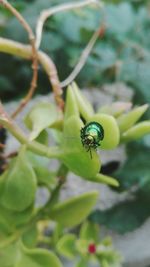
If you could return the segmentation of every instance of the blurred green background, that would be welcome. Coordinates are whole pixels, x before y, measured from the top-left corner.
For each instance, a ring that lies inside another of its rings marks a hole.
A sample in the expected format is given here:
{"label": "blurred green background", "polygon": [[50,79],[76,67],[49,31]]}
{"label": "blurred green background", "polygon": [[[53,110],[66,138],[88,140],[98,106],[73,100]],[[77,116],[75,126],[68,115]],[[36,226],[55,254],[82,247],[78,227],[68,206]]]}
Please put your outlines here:
{"label": "blurred green background", "polygon": [[[133,101],[135,105],[147,103],[150,103],[150,1],[131,0],[121,1],[115,1],[105,1],[105,18],[107,26],[106,32],[103,38],[98,40],[89,57],[86,64],[76,79],[80,87],[85,87],[89,88],[96,85],[99,89],[101,85],[122,82],[132,87],[134,94]],[[126,148],[127,152],[127,160],[115,172],[110,173],[120,181],[121,186],[119,191],[127,191],[135,187],[132,200],[119,204],[110,209],[103,212],[98,210],[91,215],[91,220],[104,224],[110,228],[123,233],[133,230],[141,225],[150,214],[150,136],[146,136],[140,141],[129,143]],[[50,18],[46,23],[44,28],[41,49],[51,56],[57,67],[61,82],[68,76],[80,57],[81,53],[91,37],[102,21],[102,13],[92,6],[67,12],[60,13]],[[30,83],[32,72],[30,67],[31,63],[15,57],[0,53],[0,96],[3,101],[8,101],[19,98],[25,94]],[[30,1],[12,0],[10,2],[21,12],[31,26],[35,30],[36,21],[42,9],[45,9],[55,5],[70,2],[59,0],[34,0]],[[0,36],[19,41],[22,43],[28,43],[27,35],[18,22],[8,11],[0,6]],[[39,69],[38,88],[37,92],[44,94],[48,93],[50,89],[48,79],[40,67]],[[150,110],[145,114],[145,118],[150,118]]]}

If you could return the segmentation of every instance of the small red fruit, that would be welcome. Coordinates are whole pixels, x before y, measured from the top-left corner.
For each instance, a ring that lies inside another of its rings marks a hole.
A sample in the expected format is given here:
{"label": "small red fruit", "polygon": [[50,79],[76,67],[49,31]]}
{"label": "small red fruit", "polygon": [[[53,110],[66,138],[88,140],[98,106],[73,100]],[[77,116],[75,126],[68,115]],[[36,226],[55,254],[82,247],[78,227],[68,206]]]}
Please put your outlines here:
{"label": "small red fruit", "polygon": [[90,243],[92,244],[89,244],[88,248],[88,252],[91,254],[95,254],[96,252],[96,245],[94,243]]}

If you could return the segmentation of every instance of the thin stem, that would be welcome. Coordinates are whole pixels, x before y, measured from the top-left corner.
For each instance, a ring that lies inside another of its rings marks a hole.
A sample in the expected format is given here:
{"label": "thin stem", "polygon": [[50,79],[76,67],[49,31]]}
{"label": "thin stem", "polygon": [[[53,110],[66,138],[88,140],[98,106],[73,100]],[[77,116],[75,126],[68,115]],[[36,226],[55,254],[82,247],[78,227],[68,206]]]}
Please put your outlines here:
{"label": "thin stem", "polygon": [[26,144],[28,149],[37,154],[43,156],[50,158],[61,158],[61,153],[57,146],[53,147],[48,148],[48,147],[39,143],[35,141],[29,142],[28,138],[20,128],[20,127],[11,120],[11,118],[9,118],[7,113],[5,112],[3,107],[1,103],[0,105],[0,125],[1,125],[7,129],[8,129],[11,134],[22,144]]}
{"label": "thin stem", "polygon": [[[62,98],[62,92],[59,79],[58,76],[56,67],[54,63],[50,57],[43,52],[42,51],[38,51],[37,53],[38,59],[46,73],[47,74],[53,90],[56,103],[61,110],[63,110],[64,106],[64,102]],[[32,55],[32,51],[30,46],[21,44],[21,43],[9,40],[10,39],[0,38],[0,51],[6,53],[21,57],[28,60],[30,59]]]}
{"label": "thin stem", "polygon": [[35,90],[37,85],[38,67],[38,61],[37,52],[35,44],[35,37],[31,28],[29,25],[19,12],[9,3],[5,0],[0,0],[0,4],[1,4],[13,14],[18,20],[26,31],[27,31],[29,39],[31,45],[32,53],[31,57],[32,59],[32,64],[33,74],[30,87],[27,94],[23,99],[17,109],[12,113],[11,117],[13,118],[17,116],[27,104],[30,100]]}
{"label": "thin stem", "polygon": [[42,11],[37,22],[36,33],[36,47],[39,48],[41,43],[43,27],[46,20],[51,16],[59,12],[61,12],[74,9],[80,8],[93,3],[98,5],[101,6],[103,5],[97,0],[86,0],[84,1],[83,1],[68,3],[56,6],[46,10]]}
{"label": "thin stem", "polygon": [[64,87],[65,87],[73,81],[77,76],[81,70],[84,66],[88,58],[90,53],[94,46],[98,38],[103,36],[105,30],[105,26],[103,24],[93,35],[89,42],[83,51],[80,57],[78,62],[73,70],[69,76],[62,82],[61,81],[61,86]]}

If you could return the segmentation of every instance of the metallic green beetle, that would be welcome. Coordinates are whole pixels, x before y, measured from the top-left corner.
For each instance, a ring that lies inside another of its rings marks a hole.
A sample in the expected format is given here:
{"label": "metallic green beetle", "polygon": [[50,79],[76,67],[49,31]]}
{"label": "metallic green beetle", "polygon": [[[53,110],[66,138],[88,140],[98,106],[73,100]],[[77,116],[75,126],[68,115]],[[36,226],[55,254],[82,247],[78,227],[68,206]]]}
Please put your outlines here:
{"label": "metallic green beetle", "polygon": [[81,129],[80,133],[81,139],[81,141],[84,147],[86,148],[87,152],[90,151],[91,159],[92,157],[91,148],[92,148],[96,149],[99,145],[100,147],[100,141],[102,141],[104,137],[104,130],[101,124],[100,124],[96,122],[91,122],[87,124],[82,128]]}

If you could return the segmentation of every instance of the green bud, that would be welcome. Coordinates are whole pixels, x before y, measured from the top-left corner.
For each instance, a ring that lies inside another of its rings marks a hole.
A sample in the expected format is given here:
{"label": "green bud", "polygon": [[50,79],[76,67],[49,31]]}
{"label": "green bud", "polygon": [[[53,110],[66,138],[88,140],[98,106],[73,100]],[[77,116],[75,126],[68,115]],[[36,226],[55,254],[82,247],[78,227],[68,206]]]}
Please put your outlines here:
{"label": "green bud", "polygon": [[135,108],[131,111],[127,113],[120,116],[117,121],[118,123],[119,128],[121,133],[125,132],[126,131],[134,125],[140,118],[145,112],[147,110],[148,106],[146,103],[145,105]]}

